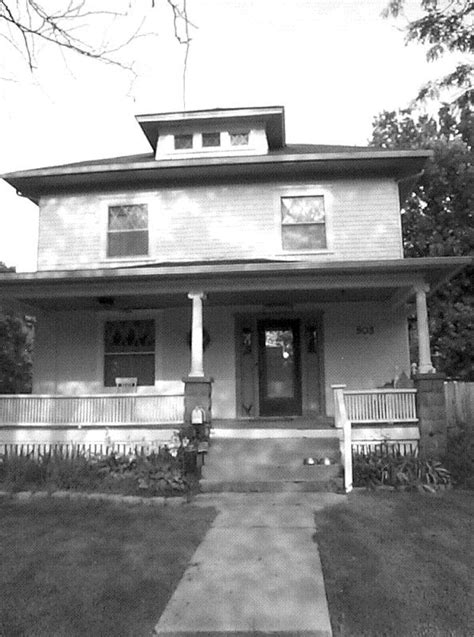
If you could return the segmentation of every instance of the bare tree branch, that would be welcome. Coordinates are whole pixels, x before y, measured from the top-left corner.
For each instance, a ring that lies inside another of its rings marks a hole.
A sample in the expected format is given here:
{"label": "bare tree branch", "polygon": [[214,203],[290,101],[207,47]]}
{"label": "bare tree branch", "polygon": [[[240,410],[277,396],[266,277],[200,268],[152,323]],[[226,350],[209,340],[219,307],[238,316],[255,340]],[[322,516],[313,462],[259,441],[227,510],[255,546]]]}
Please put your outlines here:
{"label": "bare tree branch", "polygon": [[185,51],[183,63],[182,88],[183,108],[184,111],[186,108],[186,96],[187,80],[188,60],[192,39],[190,35],[190,27],[197,28],[189,19],[187,8],[187,0],[182,0],[182,6],[181,8],[175,0],[167,0],[168,5],[172,8],[174,24],[174,34],[179,43],[185,47]]}
{"label": "bare tree branch", "polygon": [[[133,72],[132,65],[125,63],[116,54],[139,38],[151,35],[143,32],[146,16],[118,43],[103,40],[100,45],[79,35],[79,31],[89,26],[92,20],[109,18],[113,21],[120,19],[126,20],[132,7],[138,0],[129,0],[128,7],[111,10],[106,7],[96,9],[85,0],[70,0],[66,3],[58,3],[60,8],[51,9],[41,0],[0,0],[0,36],[8,42],[25,57],[28,68],[33,71],[37,68],[36,45],[41,42],[56,46],[59,50],[72,52],[83,57],[114,65]],[[185,74],[191,39],[189,32],[190,23],[187,15],[186,0],[181,7],[177,0],[164,0],[172,10],[175,37],[179,43],[186,46],[184,69]],[[152,9],[156,6],[155,0],[148,0]],[[110,21],[104,29],[103,34],[107,33]]]}
{"label": "bare tree branch", "polygon": [[0,13],[0,19],[4,19],[14,27],[18,29],[23,40],[24,46],[24,51],[26,54],[29,68],[33,71],[33,62],[30,44],[27,37],[25,28],[15,19],[10,9],[3,0],[0,0],[0,10],[4,9],[4,13]]}

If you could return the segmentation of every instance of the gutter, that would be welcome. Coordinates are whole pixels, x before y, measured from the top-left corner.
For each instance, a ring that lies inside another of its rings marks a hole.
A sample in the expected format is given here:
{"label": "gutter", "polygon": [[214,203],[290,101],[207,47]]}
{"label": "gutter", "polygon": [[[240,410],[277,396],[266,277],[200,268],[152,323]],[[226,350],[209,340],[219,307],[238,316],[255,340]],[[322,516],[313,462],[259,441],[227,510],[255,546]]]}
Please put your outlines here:
{"label": "gutter", "polygon": [[67,166],[68,165],[51,168],[43,168],[3,174],[0,177],[6,181],[19,179],[113,172],[177,168],[205,168],[213,166],[230,166],[280,164],[298,162],[347,161],[354,160],[411,159],[423,158],[427,159],[432,156],[433,151],[380,151],[376,153],[365,151],[333,153],[283,154],[254,155],[233,157],[208,157],[203,162],[201,158],[192,160],[181,159],[163,160],[149,160],[145,162],[117,163],[109,163],[101,165]]}
{"label": "gutter", "polygon": [[[390,260],[338,262],[302,262],[291,261],[260,263],[251,262],[225,265],[212,263],[195,266],[175,264],[171,266],[160,267],[159,263],[153,267],[149,265],[138,265],[134,267],[105,268],[89,270],[43,270],[27,273],[10,273],[0,274],[0,285],[8,286],[20,282],[50,282],[59,281],[64,282],[81,280],[88,281],[100,279],[112,279],[123,278],[134,279],[158,277],[181,278],[192,276],[226,275],[231,276],[258,276],[268,274],[285,274],[289,275],[310,274],[363,274],[370,271],[376,271],[380,273],[395,272],[418,272],[454,268],[456,274],[472,263],[472,257],[427,257]],[[447,275],[450,279],[452,274]]]}

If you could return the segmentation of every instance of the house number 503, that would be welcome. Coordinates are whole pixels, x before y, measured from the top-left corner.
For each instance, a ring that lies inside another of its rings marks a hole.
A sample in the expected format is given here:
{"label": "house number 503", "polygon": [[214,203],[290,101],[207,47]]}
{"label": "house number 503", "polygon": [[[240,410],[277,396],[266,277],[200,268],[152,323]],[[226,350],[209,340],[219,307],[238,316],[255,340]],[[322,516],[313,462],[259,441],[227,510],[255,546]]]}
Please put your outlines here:
{"label": "house number 503", "polygon": [[357,326],[356,331],[357,334],[365,335],[374,334],[374,327],[372,326]]}

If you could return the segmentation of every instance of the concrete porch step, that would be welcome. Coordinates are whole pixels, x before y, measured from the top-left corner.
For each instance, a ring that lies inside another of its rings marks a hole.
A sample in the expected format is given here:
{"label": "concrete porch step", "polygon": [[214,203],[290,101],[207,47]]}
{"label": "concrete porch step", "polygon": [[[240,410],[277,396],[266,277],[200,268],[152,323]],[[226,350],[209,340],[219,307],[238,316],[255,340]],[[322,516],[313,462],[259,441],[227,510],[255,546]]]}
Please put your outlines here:
{"label": "concrete porch step", "polygon": [[340,472],[340,466],[337,460],[329,466],[319,465],[310,466],[281,463],[277,465],[259,465],[251,466],[247,464],[242,465],[238,474],[227,467],[221,468],[211,464],[210,471],[208,465],[204,465],[203,472],[205,479],[217,479],[226,481],[239,480],[239,474],[241,480],[262,481],[323,481],[338,476]]}
{"label": "concrete porch step", "polygon": [[303,438],[252,439],[211,439],[210,446],[203,469],[203,477],[211,479],[217,477],[225,479],[239,478],[244,480],[243,476],[259,476],[266,471],[273,475],[276,470],[281,471],[285,469],[289,471],[302,473],[298,478],[315,474],[326,467],[320,464],[304,465],[304,459],[311,457],[316,462],[328,458],[334,463],[339,463],[339,439],[327,438],[311,439]]}
{"label": "concrete porch step", "polygon": [[228,482],[216,480],[201,480],[200,486],[202,493],[273,493],[296,492],[304,493],[317,492],[337,492],[342,490],[343,486],[343,481],[341,477],[337,477],[323,481],[287,481],[283,480],[271,481],[230,481]]}
{"label": "concrete porch step", "polygon": [[314,416],[310,417],[306,416],[284,416],[282,417],[268,417],[227,419],[213,419],[213,427],[216,429],[227,428],[247,430],[257,428],[262,430],[275,429],[310,430],[315,429],[322,430],[334,428],[335,424],[334,418],[329,416]]}
{"label": "concrete porch step", "polygon": [[[262,437],[257,439],[239,438],[212,439],[211,444],[202,469],[201,490],[205,492],[316,491],[333,491],[340,488],[341,468],[340,464],[339,443],[338,438],[314,438],[298,437],[266,439]],[[304,459],[310,457],[314,459],[315,465],[304,465]],[[320,463],[324,458],[328,458],[332,464],[326,465]]]}

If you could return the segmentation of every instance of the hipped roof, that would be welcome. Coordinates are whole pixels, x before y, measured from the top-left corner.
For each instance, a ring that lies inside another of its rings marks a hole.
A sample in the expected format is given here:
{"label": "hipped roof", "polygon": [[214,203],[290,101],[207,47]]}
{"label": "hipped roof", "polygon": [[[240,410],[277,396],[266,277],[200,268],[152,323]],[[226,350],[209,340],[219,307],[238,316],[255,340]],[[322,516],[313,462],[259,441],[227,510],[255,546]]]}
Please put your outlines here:
{"label": "hipped roof", "polygon": [[42,195],[82,191],[136,188],[151,188],[161,185],[199,182],[212,183],[235,180],[250,181],[290,177],[337,177],[386,176],[402,181],[419,174],[432,152],[428,150],[386,150],[367,147],[304,144],[300,145],[288,145],[262,155],[214,156],[161,159],[157,160],[152,153],[79,162],[62,165],[15,172],[3,175],[4,179],[22,195],[37,203]]}

